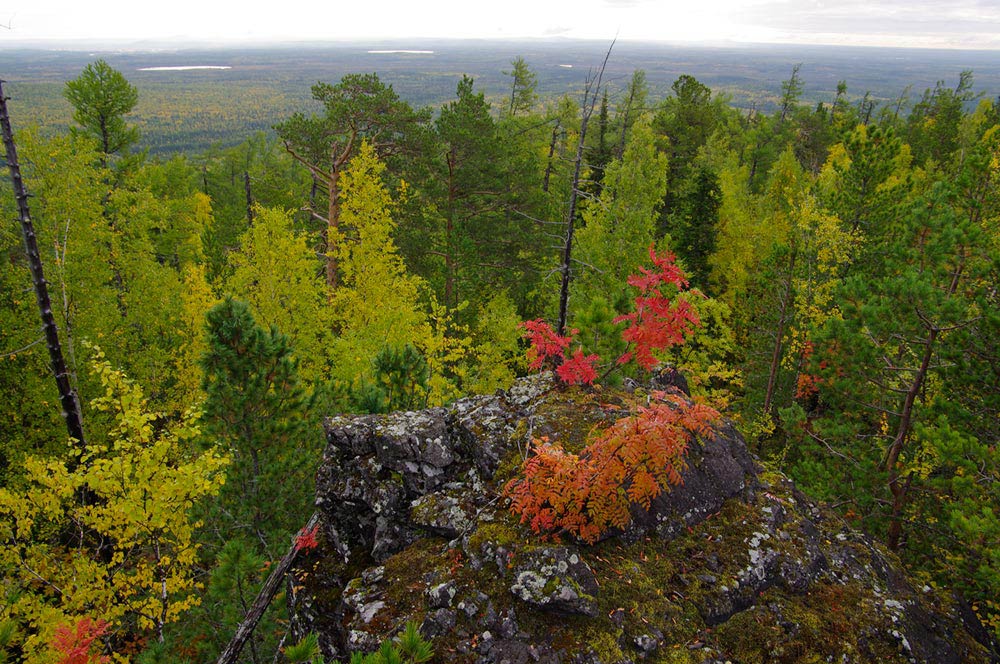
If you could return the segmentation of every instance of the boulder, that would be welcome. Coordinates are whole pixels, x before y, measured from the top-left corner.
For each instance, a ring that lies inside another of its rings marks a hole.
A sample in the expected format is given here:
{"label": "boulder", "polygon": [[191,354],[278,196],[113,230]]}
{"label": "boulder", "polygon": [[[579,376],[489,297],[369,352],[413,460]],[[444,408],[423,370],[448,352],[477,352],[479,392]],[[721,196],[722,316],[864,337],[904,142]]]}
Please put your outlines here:
{"label": "boulder", "polygon": [[[409,622],[417,623],[441,662],[799,662],[990,662],[992,655],[986,634],[957,597],[909,583],[892,554],[808,500],[785,476],[759,465],[732,424],[721,420],[709,434],[689,444],[682,484],[656,498],[648,510],[633,506],[633,523],[593,545],[530,531],[511,514],[502,489],[517,473],[533,439],[543,437],[578,452],[594,429],[610,424],[650,397],[646,392],[557,386],[549,373],[521,379],[508,391],[460,400],[445,408],[381,415],[330,417],[325,423],[328,443],[317,478],[316,505],[320,515],[320,546],[299,558],[290,596],[294,633],[317,633],[325,657],[345,659],[354,650],[370,651]],[[672,375],[653,386],[682,396],[681,377]]]}

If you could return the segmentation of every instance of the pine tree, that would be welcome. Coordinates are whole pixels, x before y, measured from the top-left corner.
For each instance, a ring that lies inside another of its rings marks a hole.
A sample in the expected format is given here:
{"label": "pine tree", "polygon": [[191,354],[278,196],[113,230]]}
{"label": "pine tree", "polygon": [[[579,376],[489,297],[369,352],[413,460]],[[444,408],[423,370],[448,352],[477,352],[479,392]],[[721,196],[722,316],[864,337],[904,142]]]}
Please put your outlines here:
{"label": "pine tree", "polygon": [[121,153],[138,140],[138,129],[127,125],[124,117],[132,111],[138,101],[138,92],[121,73],[111,67],[102,58],[86,66],[80,76],[66,83],[64,95],[74,108],[73,118],[85,131],[98,140],[102,165],[107,165],[110,157]]}
{"label": "pine tree", "polygon": [[265,330],[256,323],[247,304],[228,298],[207,312],[209,348],[202,361],[206,399],[204,406],[206,440],[232,456],[232,466],[212,519],[220,542],[239,537],[258,541],[261,551],[273,559],[308,516],[310,507],[312,468],[318,455],[319,435],[311,410],[312,400],[299,378],[288,337],[273,328]]}

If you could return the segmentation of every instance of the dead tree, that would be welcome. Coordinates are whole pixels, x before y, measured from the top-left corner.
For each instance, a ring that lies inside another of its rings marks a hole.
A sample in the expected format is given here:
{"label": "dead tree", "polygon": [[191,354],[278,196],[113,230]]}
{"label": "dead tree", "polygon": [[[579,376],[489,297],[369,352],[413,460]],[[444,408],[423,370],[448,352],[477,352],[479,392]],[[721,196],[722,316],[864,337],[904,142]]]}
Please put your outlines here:
{"label": "dead tree", "polygon": [[561,265],[560,264],[561,280],[557,333],[561,336],[565,334],[568,315],[568,301],[571,276],[572,247],[576,212],[583,161],[585,141],[588,122],[594,110],[604,71],[614,45],[613,40],[595,79],[589,77],[585,85],[581,113],[581,124],[576,154],[574,162],[574,171],[567,214]]}
{"label": "dead tree", "polygon": [[0,128],[6,152],[6,159],[14,190],[22,233],[45,338],[50,357],[50,363],[57,385],[63,415],[69,435],[80,449],[85,449],[85,440],[78,397],[71,383],[59,338],[58,330],[52,308],[38,247],[36,235],[30,215],[28,203],[29,195],[22,179],[12,130],[6,103],[7,99],[3,92],[3,81],[0,81]]}
{"label": "dead tree", "polygon": [[[259,621],[283,582],[299,551],[299,543],[297,537],[286,554],[273,568],[257,596],[239,625],[232,639],[220,655],[217,664],[235,664],[243,647],[252,635]],[[313,514],[302,531],[310,531],[317,525],[319,517],[318,513]]]}

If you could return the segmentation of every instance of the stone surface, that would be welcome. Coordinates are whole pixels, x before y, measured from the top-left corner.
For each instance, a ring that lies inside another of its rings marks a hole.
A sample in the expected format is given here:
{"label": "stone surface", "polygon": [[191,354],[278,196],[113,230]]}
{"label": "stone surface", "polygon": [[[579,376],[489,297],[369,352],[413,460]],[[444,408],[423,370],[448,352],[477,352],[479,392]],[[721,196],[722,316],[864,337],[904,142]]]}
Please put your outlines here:
{"label": "stone surface", "polygon": [[[316,504],[321,516],[321,545],[300,561],[291,597],[294,635],[317,632],[325,657],[345,659],[352,650],[371,650],[412,620],[432,642],[437,662],[552,662],[556,663],[832,661],[837,662],[991,662],[985,633],[962,602],[948,594],[912,587],[887,551],[818,509],[780,474],[760,468],[731,424],[720,421],[711,434],[690,444],[683,484],[655,499],[648,512],[635,506],[631,525],[594,545],[542,537],[521,526],[508,510],[502,487],[515,476],[532,438],[543,436],[579,452],[590,432],[623,416],[646,392],[555,387],[549,374],[521,379],[507,392],[461,400],[446,408],[378,416],[333,417],[325,422],[328,443],[318,475]],[[652,387],[681,392],[686,385],[675,370]]]}

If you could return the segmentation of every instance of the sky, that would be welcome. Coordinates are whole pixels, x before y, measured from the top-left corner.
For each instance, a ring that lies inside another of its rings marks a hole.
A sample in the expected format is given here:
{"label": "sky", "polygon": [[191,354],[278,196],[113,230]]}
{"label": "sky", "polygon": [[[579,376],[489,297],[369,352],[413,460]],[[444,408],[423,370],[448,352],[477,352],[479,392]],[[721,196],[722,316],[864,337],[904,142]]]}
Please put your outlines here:
{"label": "sky", "polygon": [[163,0],[157,3],[127,0],[0,0],[0,43],[27,40],[192,40],[221,41],[328,40],[430,37],[473,38],[543,38],[564,37],[594,39],[651,40],[682,43],[778,43],[1000,49],[1000,0],[488,0],[209,0]]}

